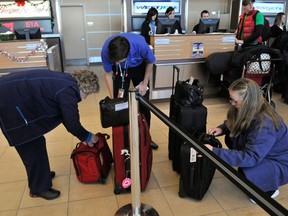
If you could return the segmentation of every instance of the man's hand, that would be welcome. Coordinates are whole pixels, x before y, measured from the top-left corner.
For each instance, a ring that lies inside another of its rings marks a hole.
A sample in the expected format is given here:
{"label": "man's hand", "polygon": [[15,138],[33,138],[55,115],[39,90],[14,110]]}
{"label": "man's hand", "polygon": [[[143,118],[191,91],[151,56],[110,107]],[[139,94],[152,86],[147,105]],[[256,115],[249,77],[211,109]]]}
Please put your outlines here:
{"label": "man's hand", "polygon": [[142,81],[138,86],[135,87],[138,89],[141,96],[144,96],[149,88],[147,87],[149,86],[145,85]]}

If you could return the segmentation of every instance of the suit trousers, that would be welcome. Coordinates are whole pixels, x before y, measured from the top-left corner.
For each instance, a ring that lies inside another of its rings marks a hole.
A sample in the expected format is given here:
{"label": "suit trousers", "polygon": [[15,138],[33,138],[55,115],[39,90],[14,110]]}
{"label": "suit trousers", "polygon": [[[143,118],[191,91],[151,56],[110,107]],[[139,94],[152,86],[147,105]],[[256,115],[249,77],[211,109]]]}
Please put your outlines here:
{"label": "suit trousers", "polygon": [[45,137],[42,136],[38,138],[21,145],[15,147],[26,169],[27,174],[28,178],[28,185],[31,193],[39,192],[43,192],[49,190],[52,186],[52,182],[50,172],[50,168],[46,145]]}

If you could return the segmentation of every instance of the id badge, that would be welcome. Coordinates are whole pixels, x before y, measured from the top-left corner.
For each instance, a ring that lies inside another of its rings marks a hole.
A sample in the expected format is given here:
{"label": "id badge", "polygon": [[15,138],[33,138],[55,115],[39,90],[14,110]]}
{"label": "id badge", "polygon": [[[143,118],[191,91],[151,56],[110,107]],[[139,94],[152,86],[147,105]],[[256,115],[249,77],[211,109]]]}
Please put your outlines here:
{"label": "id badge", "polygon": [[126,91],[122,88],[121,87],[118,91],[118,98],[123,98],[124,96],[124,92]]}

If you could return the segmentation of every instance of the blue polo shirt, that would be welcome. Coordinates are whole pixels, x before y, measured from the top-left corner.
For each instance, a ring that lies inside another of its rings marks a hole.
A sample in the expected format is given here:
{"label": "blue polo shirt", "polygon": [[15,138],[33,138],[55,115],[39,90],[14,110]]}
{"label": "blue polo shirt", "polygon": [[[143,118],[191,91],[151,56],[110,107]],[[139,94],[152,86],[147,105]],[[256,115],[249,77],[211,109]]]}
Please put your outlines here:
{"label": "blue polo shirt", "polygon": [[121,63],[121,67],[123,68],[128,67],[135,67],[139,65],[144,61],[148,63],[153,63],[157,60],[156,59],[148,44],[146,42],[143,36],[137,34],[131,33],[120,33],[122,34],[117,34],[110,37],[106,40],[102,48],[101,56],[102,60],[103,67],[105,72],[111,72],[112,70],[112,66],[116,63],[111,61],[110,61],[108,57],[108,46],[111,40],[116,37],[118,36],[122,36],[126,38],[129,41],[130,45],[130,51],[127,57],[127,61]]}

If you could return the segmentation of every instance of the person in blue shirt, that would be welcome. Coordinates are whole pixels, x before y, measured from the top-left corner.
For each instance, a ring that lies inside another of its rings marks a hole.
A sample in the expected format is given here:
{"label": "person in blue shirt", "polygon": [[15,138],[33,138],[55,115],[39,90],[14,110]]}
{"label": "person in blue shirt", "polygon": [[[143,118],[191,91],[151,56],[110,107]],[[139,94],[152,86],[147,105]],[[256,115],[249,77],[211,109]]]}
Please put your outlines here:
{"label": "person in blue shirt", "polygon": [[39,69],[35,70],[28,70],[16,72],[0,77],[0,127],[10,146],[14,146],[24,165],[27,173],[30,192],[30,197],[40,197],[49,200],[55,199],[60,196],[60,191],[56,190],[52,188],[52,179],[55,175],[55,171],[50,171],[49,159],[47,154],[46,143],[44,135],[55,128],[62,123],[68,131],[81,141],[86,142],[89,146],[93,146],[98,141],[98,137],[84,128],[81,124],[78,108],[78,103],[90,94],[95,93],[99,91],[98,77],[92,71],[82,70],[69,73],[54,72],[46,69]]}
{"label": "person in blue shirt", "polygon": [[[131,80],[134,87],[138,87],[140,94],[149,100],[149,80],[152,74],[153,64],[156,60],[155,56],[149,46],[146,42],[143,36],[131,33],[120,33],[112,36],[106,40],[102,48],[101,56],[102,60],[102,64],[105,72],[104,78],[108,89],[110,98],[124,97],[128,97],[128,92],[130,84]],[[151,117],[149,110],[140,104],[139,111],[144,114],[149,126]],[[154,143],[152,143],[152,148],[156,149],[159,147]]]}
{"label": "person in blue shirt", "polygon": [[228,112],[227,119],[224,123],[215,128],[212,128],[207,132],[216,136],[222,135],[226,135],[225,140],[226,144],[229,149],[222,149],[213,147],[207,144],[206,146],[222,159],[232,166],[238,167],[238,171],[244,175],[249,180],[274,199],[279,193],[278,187],[288,183],[288,134],[287,127],[281,118],[265,99],[262,94],[261,90],[257,83],[252,80],[245,78],[240,78],[232,83],[229,89],[231,107]]}
{"label": "person in blue shirt", "polygon": [[156,8],[152,7],[148,10],[148,11],[144,22],[142,23],[141,30],[141,34],[145,39],[148,45],[149,43],[150,45],[150,35],[161,34],[163,30],[162,31],[162,27],[161,23],[158,18],[158,11]]}

